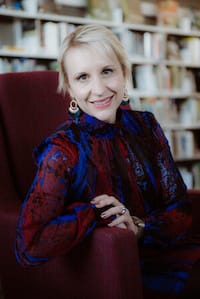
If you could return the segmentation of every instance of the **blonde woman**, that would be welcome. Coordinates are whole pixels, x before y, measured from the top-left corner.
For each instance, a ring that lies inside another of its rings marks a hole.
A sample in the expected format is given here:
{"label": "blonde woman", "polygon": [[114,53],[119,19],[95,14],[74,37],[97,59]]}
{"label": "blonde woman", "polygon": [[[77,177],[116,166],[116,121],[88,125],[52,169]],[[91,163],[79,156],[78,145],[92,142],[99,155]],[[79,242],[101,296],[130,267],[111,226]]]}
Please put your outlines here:
{"label": "blonde woman", "polygon": [[159,124],[151,113],[123,109],[124,104],[128,104],[127,85],[131,75],[131,66],[121,43],[111,30],[99,25],[86,25],[79,27],[64,39],[60,54],[59,90],[70,95],[69,117],[64,124],[38,146],[35,154],[38,164],[38,170],[32,185],[23,204],[17,229],[16,254],[18,261],[25,265],[39,264],[59,255],[65,255],[76,246],[99,225],[130,230],[138,237],[145,294],[152,291],[159,297],[164,296],[174,298],[182,293],[193,264],[200,258],[199,240],[194,244],[189,242],[192,222],[190,205],[187,199],[186,187],[171,155],[167,140]]}

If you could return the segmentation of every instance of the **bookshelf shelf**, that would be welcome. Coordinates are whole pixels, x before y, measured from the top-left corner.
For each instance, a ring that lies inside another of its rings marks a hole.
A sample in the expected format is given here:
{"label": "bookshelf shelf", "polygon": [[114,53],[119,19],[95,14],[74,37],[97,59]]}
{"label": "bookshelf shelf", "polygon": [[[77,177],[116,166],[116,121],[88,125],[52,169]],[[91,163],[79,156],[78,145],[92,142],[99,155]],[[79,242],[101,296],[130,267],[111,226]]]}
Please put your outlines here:
{"label": "bookshelf shelf", "polygon": [[177,163],[190,162],[195,161],[193,162],[200,161],[200,154],[196,154],[191,157],[189,157],[185,156],[181,157],[174,155],[174,159]]}
{"label": "bookshelf shelf", "polygon": [[179,60],[181,61],[177,60],[163,60],[161,63],[161,64],[169,66],[175,66],[179,67],[192,68],[198,68],[196,69],[200,68],[200,61],[199,59],[199,63],[189,63]]}
{"label": "bookshelf shelf", "polygon": [[189,97],[200,98],[200,92],[182,92],[181,90],[177,91],[158,91],[154,92],[150,91],[141,91],[136,89],[132,89],[130,92],[130,96],[132,97],[145,98],[153,97],[154,98],[169,98],[174,99],[174,98],[178,99],[189,98]]}
{"label": "bookshelf shelf", "polygon": [[32,53],[28,52],[25,50],[18,50],[20,51],[15,50],[11,51],[5,50],[0,50],[0,57],[15,58],[25,58],[40,59],[51,60],[55,60],[57,59],[57,55],[56,55],[45,53],[41,49],[41,52],[36,53]]}
{"label": "bookshelf shelf", "polygon": [[169,60],[159,59],[149,58],[137,56],[130,56],[130,60],[132,64],[140,64],[144,65],[145,64],[158,65],[175,66],[179,67],[192,68],[196,69],[200,68],[200,60],[198,64],[196,63],[188,63],[181,60]]}
{"label": "bookshelf shelf", "polygon": [[162,127],[166,130],[170,130],[174,131],[181,130],[200,130],[200,122],[196,122],[198,123],[190,124],[176,124],[178,123],[163,124]]}
{"label": "bookshelf shelf", "polygon": [[122,31],[125,29],[136,31],[147,32],[163,33],[168,35],[172,35],[194,37],[200,37],[200,33],[199,30],[190,30],[184,31],[183,29],[167,27],[167,26],[148,25],[144,24],[134,24],[123,22],[124,23],[118,22],[108,21],[95,19],[87,17],[82,18],[84,17],[69,16],[57,14],[49,13],[43,13],[39,12],[36,14],[28,13],[22,10],[18,10],[5,8],[0,8],[0,16],[25,19],[31,19],[47,21],[64,22],[77,24],[81,24],[96,23],[104,25],[110,27],[119,27]]}
{"label": "bookshelf shelf", "polygon": [[45,21],[62,22],[77,24],[81,24],[96,23],[104,25],[110,27],[116,27],[121,26],[121,23],[112,22],[112,21],[99,20],[87,17],[82,18],[84,17],[69,16],[57,14],[49,13],[43,13],[39,12],[36,14],[31,14],[26,12],[22,10],[9,9],[5,8],[1,8],[0,12],[0,16],[4,16],[8,17],[24,19],[32,19]]}

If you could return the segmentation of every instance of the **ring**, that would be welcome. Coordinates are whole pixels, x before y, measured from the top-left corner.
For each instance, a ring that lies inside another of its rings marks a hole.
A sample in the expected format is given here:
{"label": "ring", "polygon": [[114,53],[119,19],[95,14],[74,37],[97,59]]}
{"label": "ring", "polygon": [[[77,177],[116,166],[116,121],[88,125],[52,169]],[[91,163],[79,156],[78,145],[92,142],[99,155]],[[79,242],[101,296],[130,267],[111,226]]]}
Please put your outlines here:
{"label": "ring", "polygon": [[121,210],[120,215],[124,215],[125,214],[127,209],[123,206]]}

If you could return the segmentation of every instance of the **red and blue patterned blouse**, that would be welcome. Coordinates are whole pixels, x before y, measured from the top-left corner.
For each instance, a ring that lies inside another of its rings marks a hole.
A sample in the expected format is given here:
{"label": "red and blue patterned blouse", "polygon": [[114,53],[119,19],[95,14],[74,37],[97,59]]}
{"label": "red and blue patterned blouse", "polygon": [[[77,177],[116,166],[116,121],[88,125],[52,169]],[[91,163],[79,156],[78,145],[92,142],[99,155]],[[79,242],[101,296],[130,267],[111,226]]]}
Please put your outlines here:
{"label": "red and blue patterned blouse", "polygon": [[197,244],[191,241],[190,232],[192,223],[191,212],[191,206],[187,200],[186,187],[173,160],[168,143],[159,124],[151,113],[118,109],[116,124],[108,124],[84,113],[77,119],[70,119],[53,134],[42,141],[35,151],[35,155],[38,167],[35,178],[23,204],[17,229],[16,246],[16,256],[19,262],[24,265],[36,265],[60,255],[65,255],[77,245],[102,222],[90,201],[96,196],[102,194],[112,195],[119,199],[129,210],[130,214],[142,218],[146,224],[143,238],[140,243],[141,257],[141,263],[144,285],[148,288],[178,292],[182,290],[184,283],[188,276],[193,263],[199,259],[200,255],[199,239]]}

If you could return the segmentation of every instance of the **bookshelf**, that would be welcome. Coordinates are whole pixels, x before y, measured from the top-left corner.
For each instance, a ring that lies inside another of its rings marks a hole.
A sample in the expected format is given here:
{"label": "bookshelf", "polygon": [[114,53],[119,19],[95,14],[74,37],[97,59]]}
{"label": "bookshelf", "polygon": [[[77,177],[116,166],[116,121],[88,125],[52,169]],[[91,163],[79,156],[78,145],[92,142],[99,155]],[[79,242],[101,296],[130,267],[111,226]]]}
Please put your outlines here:
{"label": "bookshelf", "polygon": [[[131,107],[135,109],[146,110],[153,112],[163,128],[169,141],[175,161],[180,169],[185,180],[190,188],[199,188],[200,182],[196,179],[200,177],[200,27],[177,27],[158,25],[155,21],[156,7],[146,9],[146,5],[157,2],[152,0],[142,6],[142,15],[147,18],[147,22],[132,23],[120,20],[103,20],[91,18],[86,13],[85,16],[64,14],[39,10],[35,12],[28,12],[21,9],[14,9],[10,7],[0,6],[0,73],[14,71],[26,71],[50,69],[57,69],[57,58],[59,46],[64,36],[80,24],[99,23],[112,29],[119,37],[127,50],[132,64],[133,76],[133,85],[130,89]],[[187,4],[187,0],[182,1]]]}

